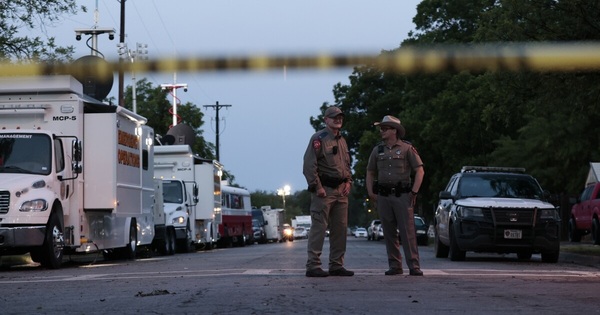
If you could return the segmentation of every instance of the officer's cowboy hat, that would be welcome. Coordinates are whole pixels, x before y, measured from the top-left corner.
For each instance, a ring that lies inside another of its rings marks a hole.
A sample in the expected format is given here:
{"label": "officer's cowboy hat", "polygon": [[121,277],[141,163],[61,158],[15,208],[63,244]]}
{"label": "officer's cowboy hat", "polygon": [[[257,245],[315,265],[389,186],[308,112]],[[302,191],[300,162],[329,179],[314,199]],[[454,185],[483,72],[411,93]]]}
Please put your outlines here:
{"label": "officer's cowboy hat", "polygon": [[405,134],[405,130],[401,123],[399,119],[395,117],[390,115],[385,115],[387,116],[384,116],[381,122],[377,122],[373,124],[376,126],[386,126],[391,127],[396,129],[398,133],[397,134],[398,138],[403,138]]}
{"label": "officer's cowboy hat", "polygon": [[333,118],[334,118],[340,115],[343,116],[345,116],[344,115],[340,108],[335,106],[331,106],[327,108],[324,114],[324,117]]}

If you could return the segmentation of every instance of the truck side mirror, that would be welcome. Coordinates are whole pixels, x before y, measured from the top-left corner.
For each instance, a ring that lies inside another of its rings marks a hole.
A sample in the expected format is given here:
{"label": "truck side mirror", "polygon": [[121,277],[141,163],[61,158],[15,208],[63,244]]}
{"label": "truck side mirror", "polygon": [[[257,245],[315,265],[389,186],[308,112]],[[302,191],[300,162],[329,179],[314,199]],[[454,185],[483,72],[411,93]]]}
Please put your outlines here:
{"label": "truck side mirror", "polygon": [[80,140],[76,139],[72,141],[72,155],[73,159],[72,162],[72,166],[73,172],[78,174],[82,172],[81,159],[82,161],[82,144]]}
{"label": "truck side mirror", "polygon": [[198,197],[198,187],[196,183],[194,182],[192,190],[194,203],[197,204],[199,200]]}

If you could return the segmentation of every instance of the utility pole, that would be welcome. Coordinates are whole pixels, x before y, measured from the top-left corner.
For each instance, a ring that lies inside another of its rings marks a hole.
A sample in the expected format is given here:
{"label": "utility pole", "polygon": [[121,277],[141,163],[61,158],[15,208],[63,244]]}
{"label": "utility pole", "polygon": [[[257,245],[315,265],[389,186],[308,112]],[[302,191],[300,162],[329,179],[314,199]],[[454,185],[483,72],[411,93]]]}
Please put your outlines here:
{"label": "utility pole", "polygon": [[184,88],[184,92],[187,92],[187,87],[189,86],[185,83],[181,84],[177,84],[176,81],[176,73],[174,73],[174,79],[173,84],[161,84],[161,88],[164,90],[170,90],[173,96],[172,112],[173,118],[173,122],[171,128],[177,125],[178,124],[177,107],[177,96],[176,92],[178,88]]}
{"label": "utility pole", "polygon": [[[137,59],[147,60],[148,58],[147,56],[148,52],[147,47],[149,46],[146,44],[136,43],[136,49],[134,50],[128,49],[127,43],[121,44],[120,42],[119,47],[119,52],[120,58],[124,60],[129,60],[133,64]],[[137,114],[137,96],[136,89],[137,83],[136,74],[134,70],[132,70],[132,96],[133,112]]]}
{"label": "utility pole", "polygon": [[[120,0],[121,5],[120,20],[120,44],[124,45],[125,41],[125,4],[126,0]],[[124,74],[121,66],[119,67],[118,80],[119,80],[118,87],[118,105],[124,106]],[[121,63],[124,61],[120,58],[119,63]]]}
{"label": "utility pole", "polygon": [[220,162],[220,151],[219,146],[220,148],[219,139],[220,132],[219,121],[219,110],[224,107],[230,107],[233,105],[226,105],[220,104],[217,100],[216,105],[204,105],[205,108],[212,108],[216,110],[216,160]]}
{"label": "utility pole", "polygon": [[108,33],[109,37],[109,40],[113,40],[115,31],[113,28],[106,28],[98,27],[99,17],[98,4],[96,1],[96,7],[94,13],[94,25],[92,28],[82,29],[75,29],[76,36],[76,40],[79,41],[82,39],[82,35],[91,35],[92,46],[91,47],[91,55],[94,56],[102,55],[98,49],[98,35]]}

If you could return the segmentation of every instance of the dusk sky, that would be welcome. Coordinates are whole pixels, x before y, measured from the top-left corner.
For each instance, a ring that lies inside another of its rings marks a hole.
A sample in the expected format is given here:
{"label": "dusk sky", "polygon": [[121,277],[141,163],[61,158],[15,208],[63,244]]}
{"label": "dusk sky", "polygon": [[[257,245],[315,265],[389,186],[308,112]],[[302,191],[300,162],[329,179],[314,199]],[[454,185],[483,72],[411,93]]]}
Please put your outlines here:
{"label": "dusk sky", "polygon": [[[125,29],[127,46],[134,50],[137,43],[148,44],[148,58],[178,57],[279,55],[286,54],[316,55],[321,53],[340,54],[377,54],[382,50],[396,49],[414,27],[413,20],[419,0],[376,0],[366,1],[346,0],[262,1],[232,0],[214,1],[192,0],[165,1],[155,0],[127,0]],[[177,94],[182,103],[190,102],[200,107],[205,115],[204,135],[208,141],[215,143],[215,111],[203,105],[226,104],[231,106],[220,110],[220,150],[221,162],[235,177],[236,183],[252,191],[261,190],[273,192],[285,185],[290,185],[292,193],[306,188],[306,182],[302,174],[302,158],[310,137],[314,131],[309,123],[309,117],[319,115],[319,108],[324,102],[333,103],[332,87],[338,83],[347,84],[353,68],[317,69],[257,71],[195,72],[177,72],[177,83],[188,83],[188,92],[178,89]],[[99,27],[115,28],[115,39],[110,41],[107,36],[99,36],[98,47],[107,60],[116,61],[118,57],[117,49],[120,20],[120,2],[116,0],[77,1],[87,7],[89,12],[67,17],[46,31],[49,36],[55,36],[59,45],[76,47],[75,59],[90,54],[85,38],[75,41],[75,29]],[[138,79],[146,78],[155,85],[174,83],[174,73],[144,73],[135,75]],[[115,80],[110,96],[117,98],[119,81]],[[132,75],[125,74],[125,86],[132,85]]]}

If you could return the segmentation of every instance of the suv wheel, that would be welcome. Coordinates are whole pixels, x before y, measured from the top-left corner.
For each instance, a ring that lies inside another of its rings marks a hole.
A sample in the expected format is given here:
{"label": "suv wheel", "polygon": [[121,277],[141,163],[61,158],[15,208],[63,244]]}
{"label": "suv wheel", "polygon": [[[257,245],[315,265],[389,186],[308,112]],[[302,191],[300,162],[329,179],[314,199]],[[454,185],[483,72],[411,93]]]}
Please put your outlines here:
{"label": "suv wheel", "polygon": [[577,231],[575,220],[576,219],[572,218],[569,220],[568,227],[568,237],[570,242],[580,242],[581,240],[581,233],[578,229]]}
{"label": "suv wheel", "polygon": [[435,257],[438,258],[447,258],[448,256],[449,250],[448,246],[445,245],[440,241],[437,229],[437,225],[434,231],[434,247]]}
{"label": "suv wheel", "polygon": [[597,217],[593,219],[592,228],[592,234],[593,244],[596,245],[600,245],[600,223]]}
{"label": "suv wheel", "polygon": [[559,251],[553,251],[551,252],[542,252],[541,255],[542,261],[548,263],[557,263],[558,261],[559,255]]}
{"label": "suv wheel", "polygon": [[450,259],[453,261],[464,261],[466,257],[466,251],[462,251],[458,246],[456,239],[456,237],[454,232],[454,228],[452,225],[449,227],[450,241],[450,246],[449,251]]}

